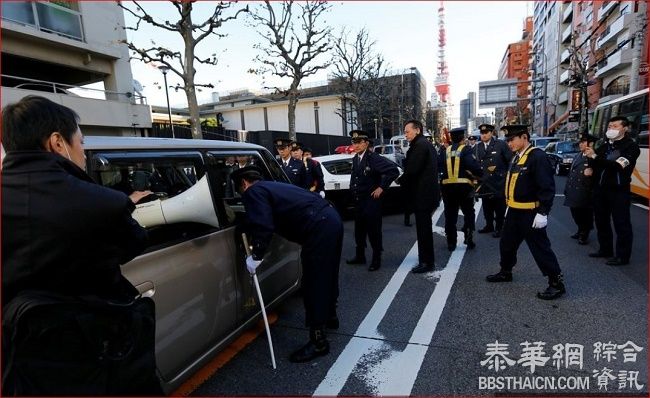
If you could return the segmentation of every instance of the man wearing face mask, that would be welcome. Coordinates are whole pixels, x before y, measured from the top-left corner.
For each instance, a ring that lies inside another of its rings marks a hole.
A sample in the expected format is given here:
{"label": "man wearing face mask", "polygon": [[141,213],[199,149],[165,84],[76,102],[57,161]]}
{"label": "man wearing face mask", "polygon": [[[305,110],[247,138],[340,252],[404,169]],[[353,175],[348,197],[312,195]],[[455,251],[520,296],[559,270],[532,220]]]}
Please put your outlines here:
{"label": "man wearing face mask", "polygon": [[[120,331],[121,339],[139,344],[141,336],[150,336],[150,356],[137,358],[142,362],[114,362],[122,370],[109,370],[100,353],[115,354],[109,346],[115,342],[96,338],[104,332],[93,311],[76,314],[83,305],[78,298],[93,296],[96,303],[114,302],[126,308],[134,301],[139,291],[122,275],[120,266],[141,253],[146,247],[147,233],[130,215],[135,208],[134,201],[121,192],[96,184],[85,171],[86,162],[83,145],[83,136],[78,125],[78,115],[70,109],[42,97],[28,96],[16,103],[8,105],[2,110],[2,141],[7,154],[3,160],[2,175],[2,261],[3,395],[158,395],[162,393],[155,372],[153,325],[155,314],[148,318],[138,318],[152,327],[145,329],[128,326]],[[101,320],[121,328],[123,312],[118,315],[103,316]],[[59,321],[59,315],[76,317],[72,322]]]}
{"label": "man wearing face mask", "polygon": [[[616,116],[608,120],[607,140],[594,149],[588,147],[585,152],[593,166],[596,183],[594,189],[594,213],[599,245],[599,250],[588,255],[597,258],[607,258],[606,264],[613,266],[627,265],[631,256],[633,235],[630,217],[630,188],[631,176],[640,153],[639,147],[627,134],[629,127],[629,122],[626,117]],[[616,233],[616,244],[614,253],[613,236],[610,222],[613,222]]]}

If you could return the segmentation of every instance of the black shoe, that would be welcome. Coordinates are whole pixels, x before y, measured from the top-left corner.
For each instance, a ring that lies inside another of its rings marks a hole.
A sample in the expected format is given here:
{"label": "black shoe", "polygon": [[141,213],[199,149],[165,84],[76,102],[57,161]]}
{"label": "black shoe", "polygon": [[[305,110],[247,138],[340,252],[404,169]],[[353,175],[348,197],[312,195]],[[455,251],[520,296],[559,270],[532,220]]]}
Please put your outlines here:
{"label": "black shoe", "polygon": [[559,275],[555,277],[549,277],[549,284],[547,288],[546,288],[544,292],[538,292],[537,297],[544,300],[553,300],[560,297],[566,292],[565,287],[563,283],[563,279],[562,275]]}
{"label": "black shoe", "polygon": [[375,271],[379,269],[380,267],[380,263],[374,263],[374,262],[368,267],[368,271]]}
{"label": "black shoe", "polygon": [[411,272],[416,274],[434,271],[435,267],[431,264],[420,263],[418,264],[412,268]]}
{"label": "black shoe", "polygon": [[326,338],[322,329],[310,330],[310,341],[305,345],[291,354],[289,360],[294,363],[301,363],[308,362],[321,356],[327,355],[330,350],[329,343]]}
{"label": "black shoe", "polygon": [[500,229],[496,229],[492,234],[492,237],[496,238],[500,238],[501,236],[501,231]]}
{"label": "black shoe", "polygon": [[489,282],[510,282],[513,280],[511,272],[501,271],[497,273],[492,275],[488,275],[485,279]]}
{"label": "black shoe", "polygon": [[574,239],[578,239],[580,236],[580,232],[576,232],[576,233],[570,236],[570,238]]}
{"label": "black shoe", "polygon": [[607,265],[614,266],[628,265],[629,263],[629,259],[624,259],[617,257],[612,257],[607,260],[605,264]]}
{"label": "black shoe", "polygon": [[494,228],[492,226],[486,225],[486,226],[478,230],[477,232],[482,234],[483,233],[487,233],[494,232]]}
{"label": "black shoe", "polygon": [[473,249],[477,246],[476,245],[473,241],[473,231],[469,229],[465,229],[463,232],[465,237],[464,240],[464,244],[466,244],[468,250],[469,249]]}
{"label": "black shoe", "polygon": [[447,247],[450,252],[453,252],[456,248],[457,247],[456,243],[452,244],[448,244],[448,246]]}
{"label": "black shoe", "polygon": [[327,320],[326,324],[326,328],[329,329],[338,330],[339,328],[339,320],[337,316],[335,315]]}
{"label": "black shoe", "polygon": [[607,258],[612,257],[612,253],[603,252],[599,250],[599,251],[591,253],[588,254],[589,257],[596,258]]}
{"label": "black shoe", "polygon": [[586,245],[588,242],[588,233],[586,234],[580,234],[580,237],[579,235],[577,243],[581,245]]}
{"label": "black shoe", "polygon": [[366,260],[365,257],[358,257],[356,256],[347,260],[346,261],[347,264],[366,264]]}

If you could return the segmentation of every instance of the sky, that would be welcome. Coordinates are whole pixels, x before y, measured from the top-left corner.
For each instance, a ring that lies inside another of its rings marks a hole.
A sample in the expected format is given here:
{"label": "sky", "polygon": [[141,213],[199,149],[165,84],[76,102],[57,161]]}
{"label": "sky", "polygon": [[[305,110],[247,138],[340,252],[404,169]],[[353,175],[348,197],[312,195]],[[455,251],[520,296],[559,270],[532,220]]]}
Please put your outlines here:
{"label": "sky", "polygon": [[[499,66],[508,44],[521,40],[525,17],[532,14],[532,1],[444,1],[447,43],[445,51],[449,70],[450,98],[453,105],[452,114],[458,117],[458,103],[471,91],[478,92],[479,81],[496,80]],[[323,19],[337,33],[344,27],[353,32],[365,27],[376,42],[376,48],[388,61],[390,69],[405,69],[416,67],[427,82],[427,101],[433,92],[438,58],[438,15],[439,1],[332,1],[330,10]],[[253,60],[258,52],[252,46],[260,40],[254,27],[249,26],[241,16],[236,20],[225,23],[219,32],[227,34],[225,38],[211,37],[197,46],[197,54],[202,57],[216,54],[220,60],[216,66],[195,64],[197,72],[195,83],[212,83],[215,89],[202,89],[198,95],[199,103],[209,102],[212,90],[221,93],[247,88],[253,91],[262,90],[262,78],[246,72],[257,65]],[[133,77],[140,82],[149,104],[166,106],[162,74],[153,66],[132,60]],[[127,31],[128,39],[142,45],[165,45],[177,50],[181,49],[180,35],[148,27],[135,32]],[[148,1],[141,3],[150,14],[163,20],[176,21],[178,13],[169,2]],[[214,10],[210,2],[198,2],[193,17],[195,22],[205,20]],[[169,94],[172,107],[186,107],[185,93],[171,89]],[[307,78],[303,83],[327,82],[327,71]],[[230,12],[246,5],[253,8],[260,5],[255,2],[239,2]],[[181,80],[170,73],[168,77],[168,85],[173,86]],[[290,80],[274,80],[278,86],[289,86]],[[125,13],[127,26],[135,22]],[[490,111],[478,109],[478,114]]]}

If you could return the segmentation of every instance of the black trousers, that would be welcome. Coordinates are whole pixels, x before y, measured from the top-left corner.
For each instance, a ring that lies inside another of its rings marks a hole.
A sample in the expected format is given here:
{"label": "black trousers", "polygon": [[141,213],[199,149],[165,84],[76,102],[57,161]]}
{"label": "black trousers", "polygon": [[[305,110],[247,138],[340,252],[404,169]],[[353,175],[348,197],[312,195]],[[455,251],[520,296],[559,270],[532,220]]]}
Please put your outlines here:
{"label": "black trousers", "polygon": [[339,266],[341,258],[342,244],[344,231],[342,222],[338,213],[333,207],[327,207],[317,215],[320,219],[314,225],[308,236],[307,240],[302,246],[301,255],[303,276],[302,277],[302,286],[306,325],[313,327],[323,327],[328,319],[336,315],[336,308],[339,292],[338,282],[339,278]]}
{"label": "black trousers", "polygon": [[418,249],[418,259],[420,264],[434,265],[434,248],[433,243],[432,220],[432,211],[417,210],[414,212],[415,216],[416,230]]}
{"label": "black trousers", "polygon": [[504,219],[506,207],[505,198],[501,197],[483,197],[482,200],[483,212],[487,227],[494,227],[497,230],[501,230],[503,226]]}
{"label": "black trousers", "polygon": [[570,209],[572,217],[574,221],[578,227],[578,232],[587,234],[593,229],[594,219],[594,215],[593,208],[589,207],[571,207]]}
{"label": "black trousers", "polygon": [[531,228],[536,214],[536,210],[523,210],[510,208],[507,213],[504,223],[499,244],[501,258],[500,263],[501,269],[510,272],[517,262],[517,252],[523,240],[526,242],[537,265],[544,276],[556,276],[562,273],[556,256],[552,250],[550,242],[548,238],[546,228],[537,229]]}
{"label": "black trousers", "polygon": [[599,189],[595,192],[594,209],[594,213],[598,239],[600,247],[600,251],[604,253],[614,253],[613,248],[613,236],[611,224],[613,222],[616,235],[616,256],[623,259],[629,259],[632,251],[633,233],[630,217],[630,207],[631,203],[629,189],[623,190],[607,190]]}
{"label": "black trousers", "polygon": [[444,205],[445,223],[445,232],[448,243],[455,243],[457,239],[457,222],[459,207],[463,214],[464,222],[462,229],[475,230],[475,220],[474,201],[470,194],[473,188],[468,184],[447,184],[441,186],[441,191]]}
{"label": "black trousers", "polygon": [[375,254],[379,255],[383,249],[382,240],[382,216],[381,211],[382,199],[373,199],[369,197],[367,198],[360,198],[355,201],[354,223],[355,229],[355,241],[357,250],[361,250],[366,247],[366,236]]}

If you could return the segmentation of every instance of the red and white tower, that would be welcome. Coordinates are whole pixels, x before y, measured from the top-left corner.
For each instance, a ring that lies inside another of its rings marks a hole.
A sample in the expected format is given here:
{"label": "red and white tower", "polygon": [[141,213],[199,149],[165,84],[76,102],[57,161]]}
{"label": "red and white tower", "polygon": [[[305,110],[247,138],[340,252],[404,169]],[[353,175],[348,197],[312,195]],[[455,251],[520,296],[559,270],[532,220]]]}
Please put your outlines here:
{"label": "red and white tower", "polygon": [[445,52],[446,38],[444,18],[444,6],[443,1],[440,1],[440,7],[438,10],[438,23],[439,27],[438,36],[439,49],[438,54],[438,60],[437,75],[435,81],[435,89],[441,102],[447,105],[449,92],[448,75],[448,70],[445,58]]}

